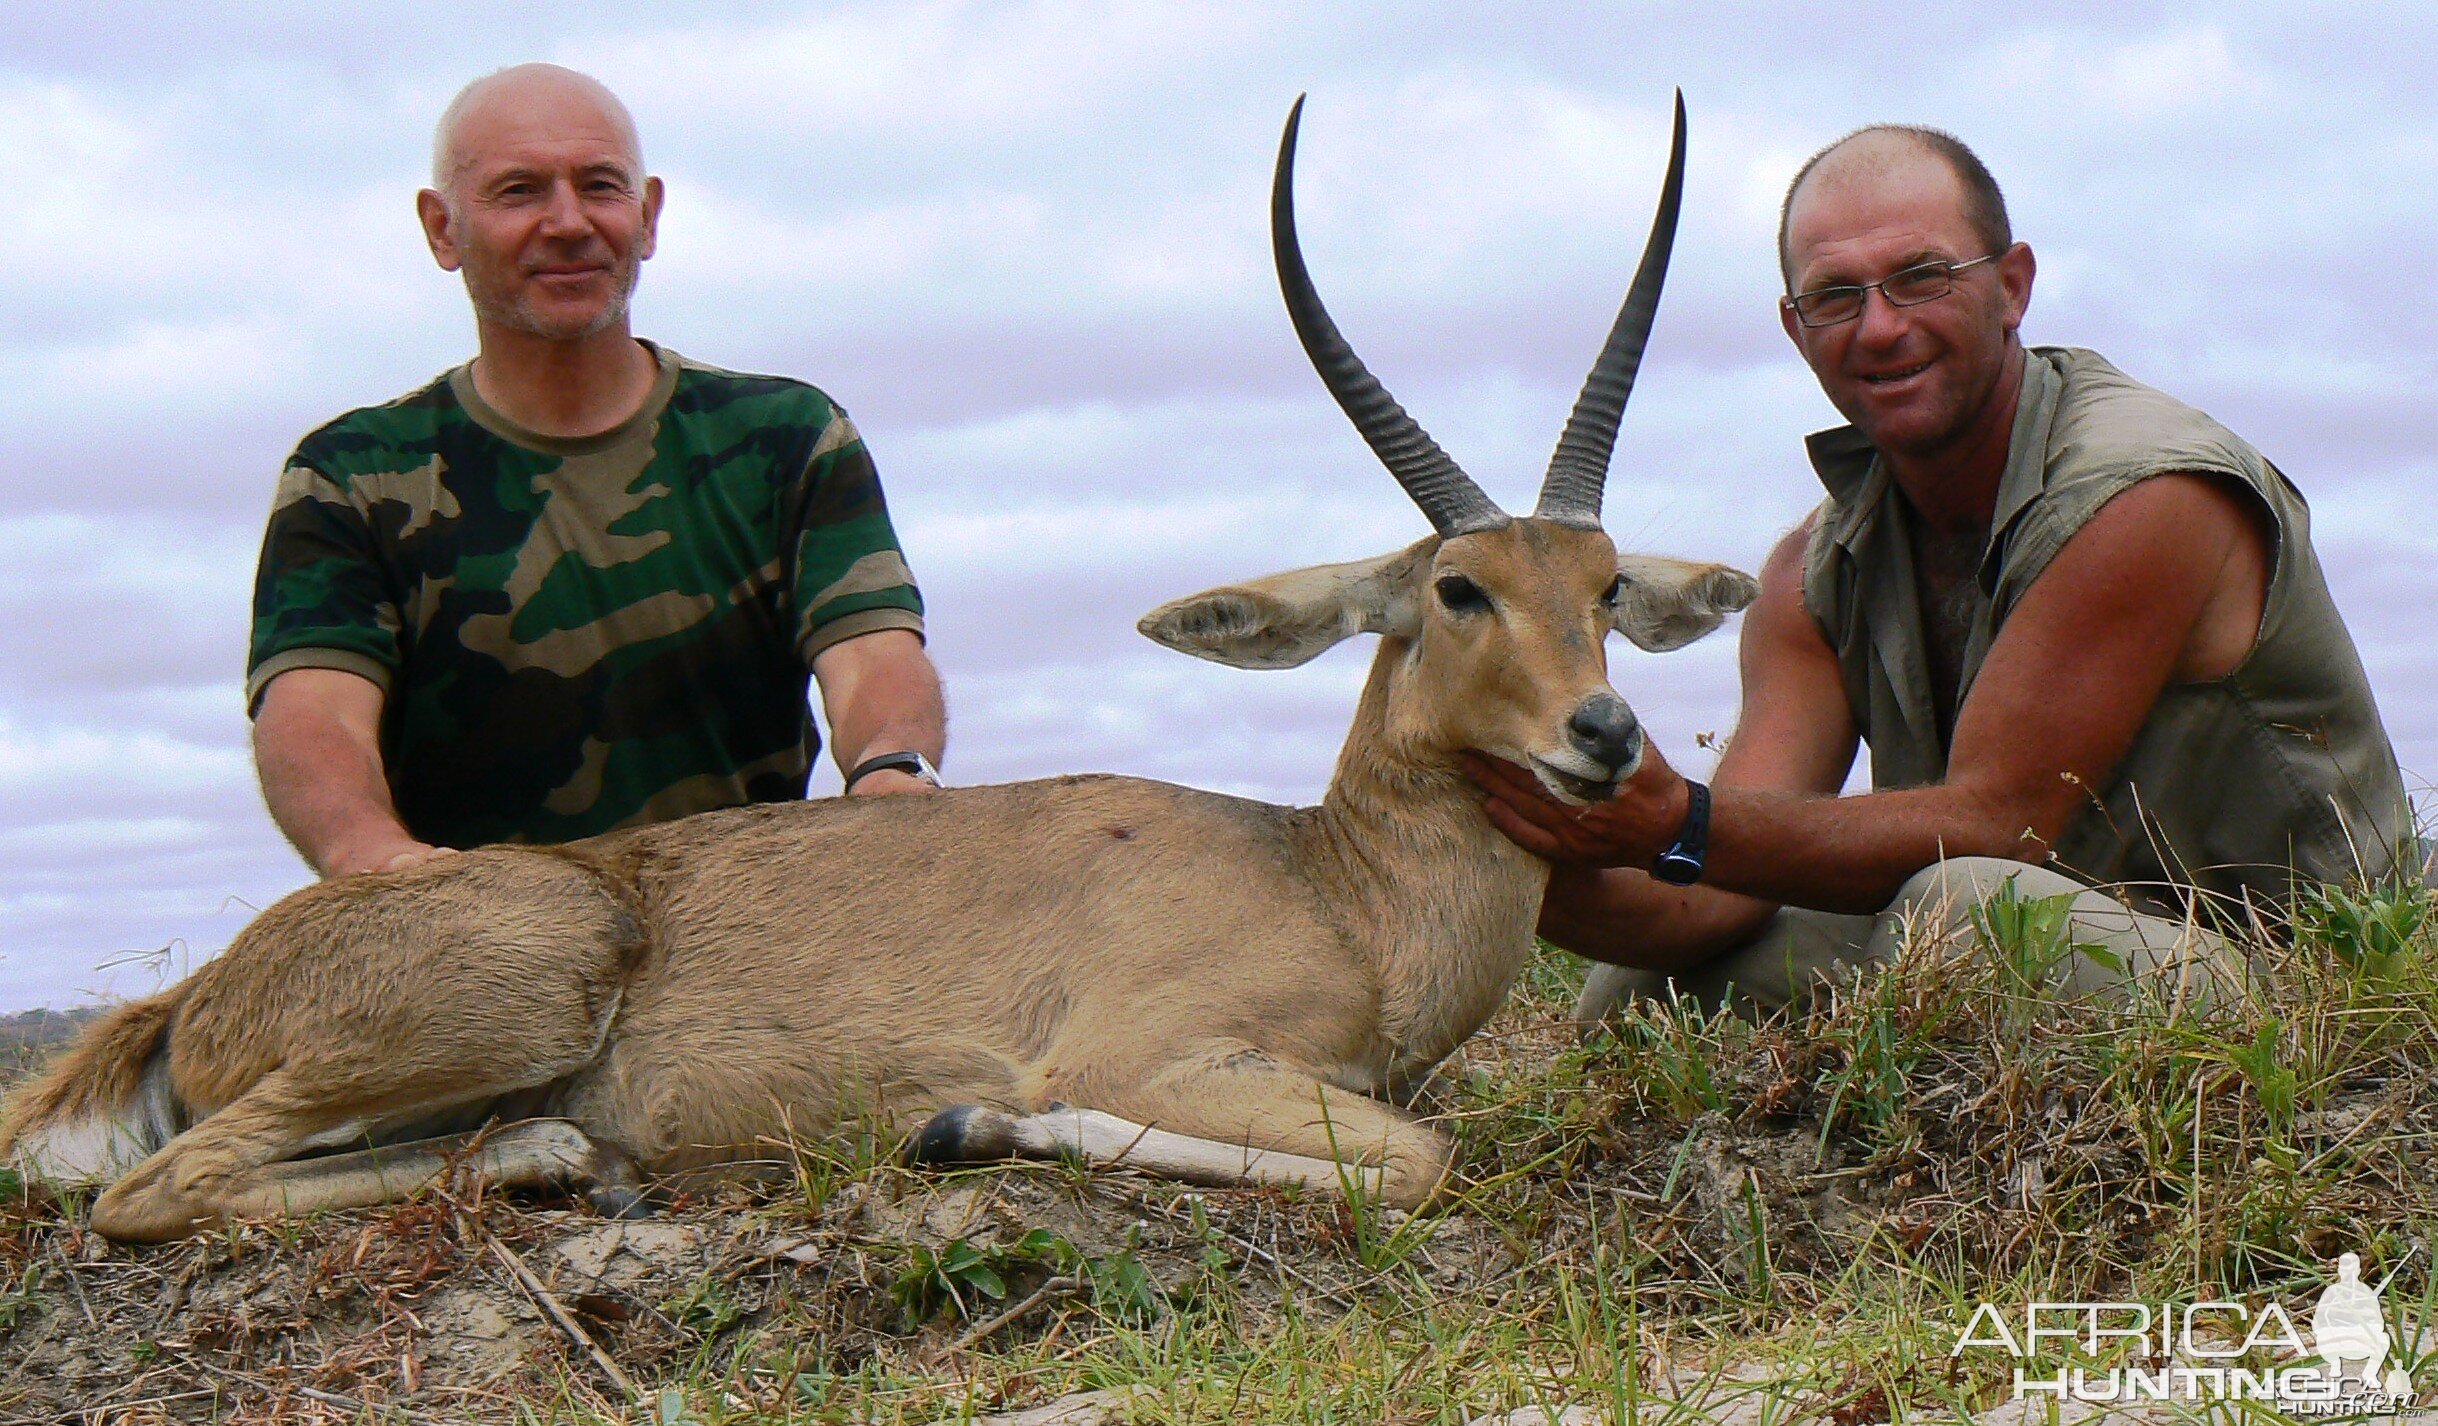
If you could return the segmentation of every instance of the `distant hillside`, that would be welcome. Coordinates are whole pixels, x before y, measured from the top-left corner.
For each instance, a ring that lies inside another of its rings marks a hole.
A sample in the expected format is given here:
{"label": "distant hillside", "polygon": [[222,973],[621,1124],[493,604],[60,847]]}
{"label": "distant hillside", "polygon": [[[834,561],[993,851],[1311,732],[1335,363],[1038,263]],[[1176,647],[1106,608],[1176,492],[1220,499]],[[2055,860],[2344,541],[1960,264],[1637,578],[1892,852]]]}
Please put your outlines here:
{"label": "distant hillside", "polygon": [[0,1017],[0,1077],[22,1064],[30,1063],[55,1046],[71,1038],[85,1025],[106,1011],[108,1006],[87,1006],[69,1010],[36,1009]]}

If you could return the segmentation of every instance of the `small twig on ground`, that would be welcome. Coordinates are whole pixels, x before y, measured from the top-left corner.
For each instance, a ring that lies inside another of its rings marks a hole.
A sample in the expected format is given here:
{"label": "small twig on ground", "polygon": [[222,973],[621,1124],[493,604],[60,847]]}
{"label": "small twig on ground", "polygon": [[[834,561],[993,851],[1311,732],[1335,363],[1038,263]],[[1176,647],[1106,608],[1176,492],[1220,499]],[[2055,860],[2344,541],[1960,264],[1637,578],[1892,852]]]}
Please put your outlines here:
{"label": "small twig on ground", "polygon": [[386,1415],[393,1414],[409,1421],[418,1421],[426,1419],[417,1417],[402,1407],[390,1406],[378,1406],[347,1395],[307,1386],[298,1385],[293,1389],[300,1395],[317,1402],[360,1414]]}
{"label": "small twig on ground", "polygon": [[[439,1422],[397,1405],[376,1405],[348,1395],[298,1384],[287,1384],[286,1389],[315,1402],[358,1414],[402,1420],[412,1426],[439,1426]],[[199,1356],[190,1357],[193,1364],[212,1374],[248,1387],[276,1400],[282,1387],[261,1377],[220,1366]]]}
{"label": "small twig on ground", "polygon": [[1083,1286],[1083,1278],[1071,1275],[1052,1276],[1030,1294],[1005,1310],[968,1329],[951,1344],[951,1352],[965,1351],[985,1340],[998,1331],[1025,1316],[1054,1297],[1072,1294]]}
{"label": "small twig on ground", "polygon": [[98,1321],[76,1271],[75,1265],[68,1257],[55,1236],[49,1241],[49,1246],[73,1292],[89,1326],[98,1331]]}
{"label": "small twig on ground", "polygon": [[587,1353],[604,1374],[624,1395],[630,1404],[642,1400],[642,1394],[631,1379],[582,1327],[515,1252],[486,1230],[478,1230],[489,1248],[560,1330]]}
{"label": "small twig on ground", "polygon": [[1091,1350],[1104,1346],[1117,1339],[1117,1333],[1105,1332],[1078,1341],[1044,1358],[1044,1362],[1062,1362],[1069,1361]]}
{"label": "small twig on ground", "polygon": [[[206,1388],[197,1390],[155,1395],[127,1401],[110,1403],[110,1409],[123,1414],[144,1408],[159,1407],[182,1401],[186,1401],[216,1396],[216,1389]],[[0,1426],[57,1426],[58,1417],[50,1415],[38,1416],[13,1416],[0,1418]]]}
{"label": "small twig on ground", "polygon": [[2305,1162],[2297,1172],[2298,1176],[2310,1174],[2374,1125],[2391,1118],[2410,1104],[2409,1087],[2403,1093],[2391,1092],[2383,1101],[2370,1108],[2356,1124]]}

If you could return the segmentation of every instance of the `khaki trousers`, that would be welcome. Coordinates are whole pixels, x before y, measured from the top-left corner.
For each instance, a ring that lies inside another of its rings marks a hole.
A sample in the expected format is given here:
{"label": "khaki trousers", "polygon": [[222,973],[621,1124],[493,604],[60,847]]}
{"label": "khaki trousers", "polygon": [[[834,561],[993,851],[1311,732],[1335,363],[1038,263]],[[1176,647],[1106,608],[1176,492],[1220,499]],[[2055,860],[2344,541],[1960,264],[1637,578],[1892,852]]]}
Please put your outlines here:
{"label": "khaki trousers", "polygon": [[1756,939],[1685,972],[1669,974],[1596,963],[1574,1010],[1578,1021],[1596,1023],[1632,997],[1663,999],[1673,992],[1710,1010],[1730,1004],[1747,1013],[1764,1014],[1808,998],[1821,987],[1861,967],[1886,962],[1910,939],[1977,937],[1972,914],[2013,879],[2015,896],[2028,900],[2068,895],[2066,939],[2077,946],[2098,946],[2107,960],[2074,950],[2049,971],[2050,989],[2061,998],[2125,998],[2139,988],[2193,1002],[2219,998],[2245,983],[2248,963],[2230,943],[2206,927],[2129,907],[2115,896],[2047,868],[1999,858],[1963,857],[1936,862],[1907,881],[1893,901],[1877,915],[1847,915],[1791,908],[1777,911]]}

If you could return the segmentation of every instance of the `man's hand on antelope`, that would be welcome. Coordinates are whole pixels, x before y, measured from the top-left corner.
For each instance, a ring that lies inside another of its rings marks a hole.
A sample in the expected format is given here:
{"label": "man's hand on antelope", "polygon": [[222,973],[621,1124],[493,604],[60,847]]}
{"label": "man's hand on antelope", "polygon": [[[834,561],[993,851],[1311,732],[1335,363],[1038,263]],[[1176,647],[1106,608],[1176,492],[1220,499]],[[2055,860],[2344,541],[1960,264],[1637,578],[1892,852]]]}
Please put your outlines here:
{"label": "man's hand on antelope", "polygon": [[1685,822],[1690,793],[1687,782],[1669,766],[1656,748],[1645,744],[1640,767],[1604,802],[1574,804],[1557,799],[1530,771],[1506,761],[1473,751],[1463,754],[1464,769],[1485,794],[1485,813],[1502,833],[1527,850],[1557,863],[1646,868],[1673,842]]}

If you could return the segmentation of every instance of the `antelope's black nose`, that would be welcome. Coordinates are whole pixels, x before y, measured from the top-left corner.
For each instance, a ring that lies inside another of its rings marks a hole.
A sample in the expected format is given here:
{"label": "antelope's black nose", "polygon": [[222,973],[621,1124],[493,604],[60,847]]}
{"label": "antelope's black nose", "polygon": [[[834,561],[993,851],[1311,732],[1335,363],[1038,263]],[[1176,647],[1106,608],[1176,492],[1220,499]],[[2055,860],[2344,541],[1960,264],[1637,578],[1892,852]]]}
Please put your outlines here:
{"label": "antelope's black nose", "polygon": [[1617,773],[1632,763],[1641,750],[1642,738],[1639,723],[1627,704],[1613,693],[1600,693],[1587,698],[1569,718],[1568,731],[1573,748]]}

